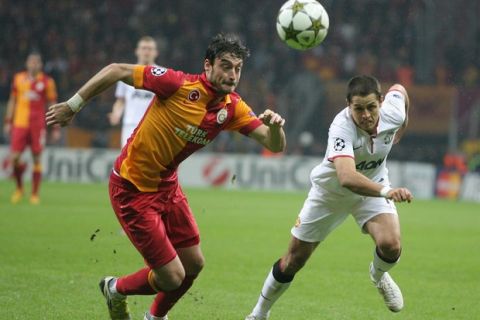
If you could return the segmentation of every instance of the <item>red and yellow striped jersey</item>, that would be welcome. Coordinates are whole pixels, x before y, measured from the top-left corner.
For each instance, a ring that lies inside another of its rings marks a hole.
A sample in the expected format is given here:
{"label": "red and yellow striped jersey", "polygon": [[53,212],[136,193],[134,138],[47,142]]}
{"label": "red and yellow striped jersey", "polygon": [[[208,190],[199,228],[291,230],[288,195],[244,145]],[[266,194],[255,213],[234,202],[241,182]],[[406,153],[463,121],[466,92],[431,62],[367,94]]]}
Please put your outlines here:
{"label": "red and yellow striped jersey", "polygon": [[26,71],[15,74],[13,82],[11,95],[15,98],[15,106],[13,118],[13,127],[26,128],[32,126],[36,126],[45,127],[45,115],[47,103],[54,103],[57,99],[57,94],[54,80],[45,74],[41,72],[33,79]]}
{"label": "red and yellow striped jersey", "polygon": [[149,90],[156,94],[143,118],[123,149],[115,164],[115,169],[121,176],[135,185],[142,192],[152,192],[167,188],[175,182],[177,177],[176,170],[179,164],[195,151],[205,146],[223,130],[234,130],[246,135],[262,124],[249,107],[237,93],[227,94],[219,104],[211,104],[217,96],[213,88],[206,78],[205,74],[197,75],[186,74],[180,71],[153,66],[136,66],[134,70],[134,84],[136,88]]}

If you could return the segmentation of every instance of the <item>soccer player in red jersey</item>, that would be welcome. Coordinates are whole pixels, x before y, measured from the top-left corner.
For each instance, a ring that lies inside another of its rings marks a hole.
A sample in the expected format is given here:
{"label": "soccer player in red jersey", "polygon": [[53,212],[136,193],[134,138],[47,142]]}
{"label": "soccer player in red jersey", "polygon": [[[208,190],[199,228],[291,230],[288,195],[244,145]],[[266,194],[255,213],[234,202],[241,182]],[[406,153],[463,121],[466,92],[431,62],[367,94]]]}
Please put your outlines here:
{"label": "soccer player in red jersey", "polygon": [[[13,166],[13,173],[16,183],[16,190],[11,198],[12,203],[17,203],[23,198],[23,175],[26,165],[20,161],[21,155],[27,146],[30,145],[34,163],[32,179],[32,191],[30,201],[33,204],[39,204],[39,189],[42,173],[41,160],[40,156],[45,142],[46,128],[44,115],[46,111],[46,107],[56,103],[57,97],[56,87],[54,80],[42,72],[42,60],[40,54],[36,53],[32,53],[27,57],[26,64],[26,71],[17,73],[14,77],[11,94],[8,103],[5,117],[4,130],[5,137],[10,135],[11,145],[11,155],[10,159]],[[53,136],[54,140],[58,140],[60,132],[57,127],[54,127]]]}
{"label": "soccer player in red jersey", "polygon": [[154,92],[155,96],[139,125],[135,130],[117,159],[110,177],[109,191],[112,206],[126,234],[145,260],[147,266],[136,272],[119,278],[106,277],[99,283],[107,302],[111,319],[131,319],[125,302],[128,295],[156,295],[149,313],[145,313],[145,319],[167,319],[167,313],[192,285],[204,265],[204,258],[201,251],[198,227],[177,179],[177,166],[191,154],[206,145],[223,130],[237,131],[257,141],[271,151],[279,152],[285,149],[284,118],[268,109],[257,118],[250,108],[234,90],[239,82],[244,61],[249,54],[248,49],[234,36],[220,34],[213,38],[207,49],[203,74],[193,75],[161,67],[120,64],[109,65],[92,78],[68,101],[52,106],[47,113],[47,124],[67,125],[88,100],[107,89],[120,80],[137,88]]}

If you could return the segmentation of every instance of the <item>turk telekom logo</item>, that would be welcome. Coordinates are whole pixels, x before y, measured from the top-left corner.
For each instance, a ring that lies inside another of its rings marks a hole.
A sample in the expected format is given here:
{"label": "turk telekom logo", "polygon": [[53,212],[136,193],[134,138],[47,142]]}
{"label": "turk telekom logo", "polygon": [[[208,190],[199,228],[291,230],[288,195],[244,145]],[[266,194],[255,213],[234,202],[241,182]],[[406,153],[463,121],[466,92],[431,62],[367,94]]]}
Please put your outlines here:
{"label": "turk telekom logo", "polygon": [[222,162],[221,158],[212,158],[203,168],[202,173],[203,177],[207,182],[213,186],[221,186],[226,184],[230,175],[230,170],[225,166],[224,162]]}

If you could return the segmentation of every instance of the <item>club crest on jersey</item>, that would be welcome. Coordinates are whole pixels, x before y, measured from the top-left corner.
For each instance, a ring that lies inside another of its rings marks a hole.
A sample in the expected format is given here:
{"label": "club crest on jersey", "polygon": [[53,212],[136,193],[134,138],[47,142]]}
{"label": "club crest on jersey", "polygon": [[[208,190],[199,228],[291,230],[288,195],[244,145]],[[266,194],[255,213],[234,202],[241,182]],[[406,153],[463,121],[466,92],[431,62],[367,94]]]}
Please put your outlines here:
{"label": "club crest on jersey", "polygon": [[341,151],[345,148],[346,144],[344,139],[340,138],[336,138],[334,144],[334,150],[337,151]]}
{"label": "club crest on jersey", "polygon": [[152,75],[156,76],[160,76],[164,75],[167,71],[167,69],[163,67],[153,67],[151,70]]}
{"label": "club crest on jersey", "polygon": [[385,137],[384,139],[384,143],[386,144],[390,144],[393,138],[394,134],[394,132],[387,132]]}
{"label": "club crest on jersey", "polygon": [[226,121],[228,114],[227,110],[226,109],[222,109],[217,112],[217,114],[216,119],[218,124],[222,124]]}
{"label": "club crest on jersey", "polygon": [[36,90],[38,91],[42,91],[44,88],[45,87],[43,82],[37,82],[35,85]]}
{"label": "club crest on jersey", "polygon": [[199,100],[200,98],[200,94],[199,90],[195,89],[191,91],[190,91],[188,95],[188,100],[192,101],[190,102],[195,102]]}

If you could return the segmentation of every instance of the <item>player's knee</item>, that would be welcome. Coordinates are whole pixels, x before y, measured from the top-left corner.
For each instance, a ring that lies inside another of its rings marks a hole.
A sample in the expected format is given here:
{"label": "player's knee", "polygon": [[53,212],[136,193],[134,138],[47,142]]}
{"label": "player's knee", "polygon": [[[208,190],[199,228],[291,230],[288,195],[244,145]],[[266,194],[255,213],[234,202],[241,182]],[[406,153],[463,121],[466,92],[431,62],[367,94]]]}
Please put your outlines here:
{"label": "player's knee", "polygon": [[379,242],[377,245],[381,252],[384,257],[391,259],[396,259],[400,257],[401,251],[401,242],[399,238],[395,237],[390,237],[392,238],[387,238]]}
{"label": "player's knee", "polygon": [[170,271],[166,274],[164,274],[161,276],[156,276],[155,279],[156,288],[157,288],[163,291],[172,291],[180,287],[182,283],[185,278],[185,270],[181,268]]}
{"label": "player's knee", "polygon": [[200,273],[204,267],[205,261],[204,257],[200,255],[201,256],[197,256],[191,261],[190,262],[188,266],[185,266],[186,272],[189,275],[195,275]]}

